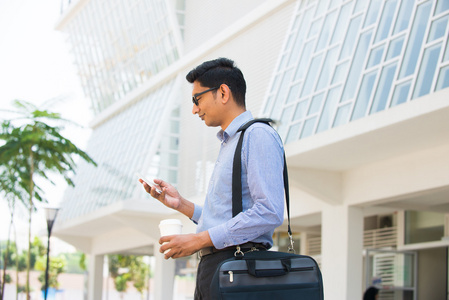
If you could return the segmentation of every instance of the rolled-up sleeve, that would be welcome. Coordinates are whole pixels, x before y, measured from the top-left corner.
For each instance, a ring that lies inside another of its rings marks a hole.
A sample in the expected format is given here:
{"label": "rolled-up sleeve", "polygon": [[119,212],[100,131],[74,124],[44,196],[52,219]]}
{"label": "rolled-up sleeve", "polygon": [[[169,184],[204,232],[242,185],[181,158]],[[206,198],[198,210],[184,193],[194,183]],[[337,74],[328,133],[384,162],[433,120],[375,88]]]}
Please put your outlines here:
{"label": "rolled-up sleeve", "polygon": [[198,224],[200,218],[202,213],[202,206],[199,205],[195,203],[194,206],[194,211],[193,215],[191,219],[195,224]]}

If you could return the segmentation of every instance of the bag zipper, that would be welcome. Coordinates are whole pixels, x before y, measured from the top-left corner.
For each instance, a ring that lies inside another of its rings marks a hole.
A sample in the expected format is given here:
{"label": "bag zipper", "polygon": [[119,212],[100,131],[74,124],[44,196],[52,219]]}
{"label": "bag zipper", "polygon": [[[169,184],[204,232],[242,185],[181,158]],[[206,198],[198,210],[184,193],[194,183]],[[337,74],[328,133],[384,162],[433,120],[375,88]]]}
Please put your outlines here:
{"label": "bag zipper", "polygon": [[[246,270],[233,270],[235,271],[230,270],[228,271],[223,271],[223,273],[224,275],[229,274],[229,280],[231,283],[234,282],[234,274],[248,274],[248,271]],[[314,270],[314,267],[302,267],[300,268],[293,268],[289,271],[293,272],[297,272]],[[270,269],[262,269],[259,271],[268,271],[272,269]]]}

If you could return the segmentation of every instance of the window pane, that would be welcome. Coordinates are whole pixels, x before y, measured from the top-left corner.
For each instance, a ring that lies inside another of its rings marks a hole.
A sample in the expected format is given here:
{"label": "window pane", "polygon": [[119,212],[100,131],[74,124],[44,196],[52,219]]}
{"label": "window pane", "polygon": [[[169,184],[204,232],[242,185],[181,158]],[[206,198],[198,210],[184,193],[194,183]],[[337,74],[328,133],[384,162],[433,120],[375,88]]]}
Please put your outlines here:
{"label": "window pane", "polygon": [[445,66],[447,67],[442,68],[439,75],[436,90],[439,90],[444,88],[449,87],[449,66]]}
{"label": "window pane", "polygon": [[397,65],[395,64],[397,63],[384,67],[381,75],[379,83],[377,87],[375,97],[371,109],[371,113],[373,113],[384,110],[387,102],[390,91],[392,86]]}
{"label": "window pane", "polygon": [[308,115],[311,115],[316,113],[320,111],[324,96],[324,93],[322,93],[318,95],[314,97],[313,97],[309,110]]}
{"label": "window pane", "polygon": [[178,149],[179,140],[178,137],[170,137],[169,140],[169,148],[170,150],[174,150]]}
{"label": "window pane", "polygon": [[280,125],[277,130],[280,136],[283,137],[286,135],[293,113],[293,106],[290,105],[284,109],[282,115],[280,119]]}
{"label": "window pane", "polygon": [[[169,170],[167,171],[168,175],[167,177],[169,181],[169,182],[173,184],[177,184],[178,183],[177,176],[178,175],[176,171],[174,170]],[[166,178],[162,176],[160,176],[163,178]]]}
{"label": "window pane", "polygon": [[339,100],[340,96],[341,89],[342,88],[338,87],[329,91],[325,104],[323,111],[320,118],[318,127],[317,132],[320,132],[329,129],[332,123],[337,104]]}
{"label": "window pane", "polygon": [[271,110],[271,106],[273,103],[274,98],[275,100],[275,96],[273,95],[269,95],[271,96],[268,96],[267,102],[266,102],[264,110],[264,115],[268,115]]}
{"label": "window pane", "polygon": [[391,59],[400,55],[404,41],[404,36],[402,36],[400,37],[395,39],[390,42],[390,44],[387,55],[386,60],[387,60]]}
{"label": "window pane", "polygon": [[339,108],[336,115],[333,127],[336,127],[345,124],[349,121],[349,115],[351,107],[351,103],[349,103]]}
{"label": "window pane", "polygon": [[292,72],[293,74],[293,69],[289,69],[289,70],[285,72],[279,89],[276,101],[276,105],[283,105],[284,101],[285,98],[288,91],[289,86],[291,82]]}
{"label": "window pane", "polygon": [[275,78],[272,86],[271,92],[274,93],[272,92],[277,92],[277,90],[279,87],[281,81],[279,80],[282,78],[282,74],[277,74]]}
{"label": "window pane", "polygon": [[337,58],[338,51],[338,47],[336,47],[328,51],[324,64],[321,70],[321,74],[316,88],[315,91],[317,91],[321,89],[324,89],[329,83],[329,78],[331,77],[333,69],[334,69],[336,60]]}
{"label": "window pane", "polygon": [[375,41],[376,41],[376,43],[385,39],[388,35],[392,24],[397,2],[397,0],[389,0],[385,3],[384,7],[377,33]]}
{"label": "window pane", "polygon": [[169,160],[168,165],[172,167],[177,167],[178,165],[178,155],[173,153],[170,153],[169,156]]}
{"label": "window pane", "polygon": [[302,119],[304,119],[306,115],[308,107],[309,100],[306,100],[299,102],[297,105],[293,119],[294,121]]}
{"label": "window pane", "polygon": [[296,84],[290,88],[290,91],[288,95],[287,100],[286,102],[289,103],[293,102],[299,98],[299,89],[301,85],[299,82],[298,84]]}
{"label": "window pane", "polygon": [[421,67],[419,72],[417,81],[415,87],[414,93],[412,99],[428,94],[429,94],[435,73],[441,48],[441,44],[432,47],[425,50],[423,59]]}
{"label": "window pane", "polygon": [[367,14],[366,20],[365,21],[364,28],[375,23],[377,19],[378,13],[379,15],[380,8],[382,1],[380,0],[372,0],[369,7]]}
{"label": "window pane", "polygon": [[311,62],[303,88],[301,95],[301,97],[302,97],[309,95],[313,90],[313,86],[314,88],[315,84],[321,64],[322,58],[323,58],[323,54],[322,54],[313,58],[312,62]]}
{"label": "window pane", "polygon": [[305,121],[303,129],[301,134],[301,138],[307,137],[313,134],[314,132],[315,125],[317,117],[314,117]]}
{"label": "window pane", "polygon": [[438,14],[443,12],[449,10],[449,1],[445,0],[438,0],[436,9],[435,14]]}
{"label": "window pane", "polygon": [[393,96],[392,101],[390,106],[392,107],[402,103],[406,102],[408,98],[409,92],[411,85],[411,81],[408,81],[397,86],[395,89]]}
{"label": "window pane", "polygon": [[284,104],[280,102],[280,100],[279,98],[275,98],[275,103],[273,104],[273,108],[271,112],[271,118],[275,120],[279,120],[281,116],[282,110]]}
{"label": "window pane", "polygon": [[331,45],[337,42],[339,42],[343,40],[344,35],[347,31],[347,27],[350,19],[350,10],[352,7],[352,2],[347,4],[341,8],[337,23],[334,30],[333,36],[331,41]]}
{"label": "window pane", "polygon": [[379,64],[381,61],[383,54],[385,46],[386,45],[382,45],[380,46],[375,48],[371,50],[371,53],[368,62],[367,68],[370,68]]}
{"label": "window pane", "polygon": [[347,72],[349,67],[349,61],[346,61],[346,62],[339,64],[335,69],[334,78],[333,76],[332,84],[334,84],[338,82],[343,81],[345,80],[347,76]]}
{"label": "window pane", "polygon": [[369,73],[364,76],[358,96],[356,102],[351,120],[355,120],[365,116],[367,109],[368,104],[370,100],[373,89],[374,83],[377,75],[377,71],[376,71]]}
{"label": "window pane", "polygon": [[428,39],[428,42],[430,42],[434,40],[444,36],[446,29],[449,17],[449,15],[446,16],[441,18],[440,18],[434,21],[432,24],[430,32]]}
{"label": "window pane", "polygon": [[288,132],[287,136],[285,140],[285,143],[287,143],[298,140],[299,130],[301,126],[302,123],[301,122],[294,125],[290,126],[290,128]]}
{"label": "window pane", "polygon": [[357,34],[362,18],[361,16],[358,16],[351,21],[346,36],[340,55],[340,59],[343,59],[349,57],[352,53],[354,45],[357,39]]}
{"label": "window pane", "polygon": [[321,25],[322,19],[321,17],[320,19],[318,19],[312,23],[310,28],[309,33],[307,37],[310,38],[318,34]]}
{"label": "window pane", "polygon": [[285,52],[282,56],[279,66],[279,70],[281,70],[285,68],[287,63],[287,58],[288,54],[286,53]]}
{"label": "window pane", "polygon": [[326,47],[329,39],[329,37],[335,25],[335,19],[337,14],[335,10],[333,12],[327,15],[323,25],[315,51],[318,51]]}
{"label": "window pane", "polygon": [[[297,37],[296,38],[295,44],[294,44],[288,64],[291,65],[297,61],[303,54],[301,54],[301,49],[303,48],[304,42],[304,38],[306,31],[300,29],[293,35]],[[302,19],[301,24],[305,24],[308,26],[310,23],[311,16],[312,14],[308,12],[305,12]],[[294,37],[290,37],[291,40]]]}
{"label": "window pane", "polygon": [[301,56],[300,62],[298,65],[294,79],[294,81],[304,78],[304,75],[309,62],[312,51],[313,41],[307,43],[304,47],[303,52]]}
{"label": "window pane", "polygon": [[444,214],[442,213],[421,211],[405,211],[405,244],[421,243],[425,242],[436,241],[441,241],[441,239],[444,235]]}
{"label": "window pane", "polygon": [[417,11],[411,32],[411,35],[407,45],[407,47],[403,61],[400,75],[399,79],[410,75],[414,73],[420,51],[424,37],[430,13],[432,2],[428,1],[418,7]]}
{"label": "window pane", "polygon": [[368,50],[372,34],[372,30],[364,33],[360,36],[360,39],[357,48],[347,80],[342,98],[342,101],[345,101],[354,97],[354,94],[356,90],[358,83],[360,77],[364,66],[363,64]]}
{"label": "window pane", "polygon": [[365,10],[365,8],[368,3],[368,1],[364,0],[357,0],[356,6],[355,6],[354,10],[354,14],[355,14],[364,10]]}
{"label": "window pane", "polygon": [[326,12],[327,8],[329,4],[329,0],[319,0],[317,6],[316,5],[315,17],[320,15]]}

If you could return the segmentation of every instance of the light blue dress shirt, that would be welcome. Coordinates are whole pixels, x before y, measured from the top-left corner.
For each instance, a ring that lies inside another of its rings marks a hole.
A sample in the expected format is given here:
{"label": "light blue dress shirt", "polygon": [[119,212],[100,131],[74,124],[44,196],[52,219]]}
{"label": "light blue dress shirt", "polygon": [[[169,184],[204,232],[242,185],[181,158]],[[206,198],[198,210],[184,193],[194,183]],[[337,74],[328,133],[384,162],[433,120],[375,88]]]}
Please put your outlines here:
{"label": "light blue dress shirt", "polygon": [[233,120],[226,130],[218,132],[217,136],[221,142],[221,148],[209,184],[204,206],[196,205],[192,219],[198,225],[197,232],[208,230],[211,239],[215,247],[219,249],[248,242],[263,243],[269,248],[273,245],[272,236],[275,228],[282,224],[284,211],[284,188],[283,179],[284,153],[282,141],[276,131],[268,125],[261,123],[255,123],[247,129],[244,135],[242,150],[242,198],[243,212],[232,218],[232,171],[234,154],[240,134],[237,130],[244,124],[253,118],[250,112],[246,111]]}

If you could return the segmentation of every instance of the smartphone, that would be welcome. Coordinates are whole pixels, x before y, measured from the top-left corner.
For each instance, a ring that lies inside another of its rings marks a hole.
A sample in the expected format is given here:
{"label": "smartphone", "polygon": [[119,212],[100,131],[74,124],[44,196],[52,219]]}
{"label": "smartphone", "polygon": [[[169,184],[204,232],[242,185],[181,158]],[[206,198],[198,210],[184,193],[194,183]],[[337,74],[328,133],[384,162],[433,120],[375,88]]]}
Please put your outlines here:
{"label": "smartphone", "polygon": [[136,175],[151,187],[155,188],[156,192],[160,194],[163,192],[155,186],[153,182],[154,181],[151,181],[147,179],[139,173],[136,173]]}

